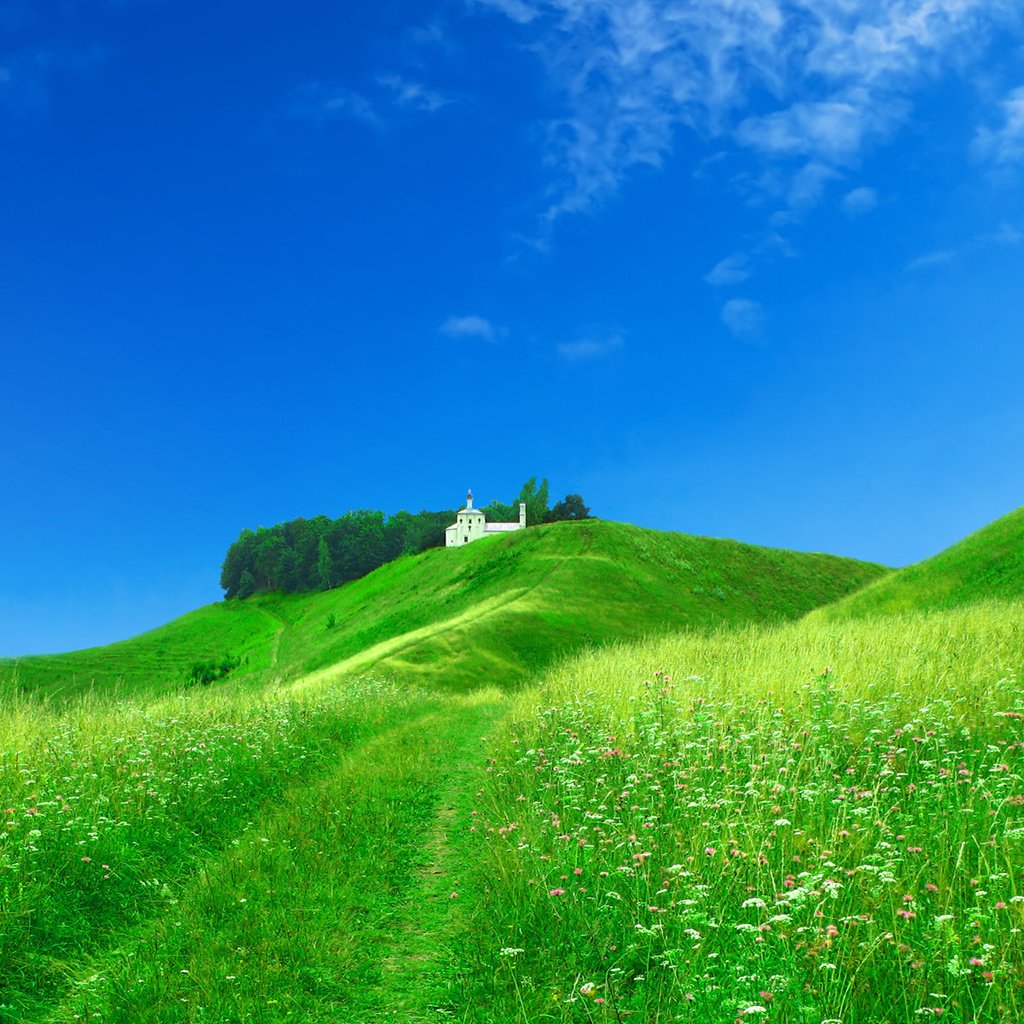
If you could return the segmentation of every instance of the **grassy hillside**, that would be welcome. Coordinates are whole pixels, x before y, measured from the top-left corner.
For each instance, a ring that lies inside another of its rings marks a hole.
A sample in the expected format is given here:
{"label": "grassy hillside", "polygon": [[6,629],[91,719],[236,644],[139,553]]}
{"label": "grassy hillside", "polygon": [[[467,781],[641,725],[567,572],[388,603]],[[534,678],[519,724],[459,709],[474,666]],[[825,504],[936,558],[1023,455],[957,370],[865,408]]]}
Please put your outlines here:
{"label": "grassy hillside", "polygon": [[0,696],[0,1023],[5,1024],[152,1024],[260,1021],[264,1024],[458,1020],[468,1024],[754,1021],[805,1024],[833,1021],[908,1024],[928,1017],[1005,1024],[1024,1019],[1024,898],[1018,893],[1024,872],[1024,604],[989,602],[961,609],[834,623],[811,620],[686,633],[592,651],[544,672],[540,685],[509,696],[491,687],[468,696],[347,678],[332,684],[246,690],[228,687],[115,702],[93,699],[41,707],[31,698]]}
{"label": "grassy hillside", "polygon": [[1024,597],[1024,506],[997,520],[931,558],[915,564],[890,575],[820,612],[822,618],[835,619],[899,613],[904,611],[949,608],[989,599],[1013,599]]}
{"label": "grassy hillside", "polygon": [[[457,1020],[470,1024],[726,1021],[909,1024],[928,1017],[1007,1024],[1024,1018],[1024,599],[834,622],[801,611],[882,572],[878,567],[604,523],[560,525],[400,561],[336,592],[290,598],[271,596],[199,612],[112,649],[125,684],[144,662],[174,675],[163,655],[181,636],[185,660],[253,630],[238,685],[50,703],[0,690],[0,1024],[151,1024],[259,1021],[264,1024]],[[426,684],[408,687],[352,675],[364,669]],[[559,660],[557,656],[588,642],[604,646]],[[503,686],[451,692],[492,678]]]}
{"label": "grassy hillside", "polygon": [[794,619],[885,575],[884,567],[833,556],[762,548],[731,541],[647,530],[622,524],[596,522],[555,524],[478,542],[461,549],[435,549],[392,562],[364,578],[333,591],[303,595],[266,595],[204,608],[133,640],[89,651],[21,659],[16,671],[22,688],[66,695],[90,687],[157,692],[183,684],[192,662],[231,654],[244,662],[231,678],[240,684],[292,680],[316,670],[383,673],[402,680],[467,689],[493,680],[507,684],[528,678],[556,658],[586,646],[665,632],[671,629]]}
{"label": "grassy hillside", "polygon": [[216,659],[229,652],[243,660],[238,675],[263,677],[271,665],[276,637],[283,627],[280,621],[268,612],[246,601],[207,605],[139,636],[110,645],[65,653],[12,659],[0,659],[0,688],[11,687],[43,694],[70,696],[95,689],[107,695],[167,691],[185,683],[192,663]]}

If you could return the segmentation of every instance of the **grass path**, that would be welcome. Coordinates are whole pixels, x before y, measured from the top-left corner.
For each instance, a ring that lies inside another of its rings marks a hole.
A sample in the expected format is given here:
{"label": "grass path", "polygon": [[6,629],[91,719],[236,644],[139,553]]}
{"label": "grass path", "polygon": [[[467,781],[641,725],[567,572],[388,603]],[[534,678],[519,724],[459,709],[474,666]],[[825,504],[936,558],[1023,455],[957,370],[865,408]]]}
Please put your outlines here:
{"label": "grass path", "polygon": [[461,902],[473,896],[466,890],[473,873],[468,869],[464,840],[473,824],[474,791],[480,776],[484,740],[505,710],[499,705],[481,705],[459,723],[457,742],[445,749],[443,763],[437,765],[442,783],[430,830],[424,837],[415,874],[392,918],[383,924],[391,928],[384,940],[387,953],[382,962],[381,980],[372,999],[377,1005],[357,1020],[362,1024],[399,1020],[411,1024],[428,1024],[465,1018],[468,1008],[462,1007],[458,947],[461,930]]}
{"label": "grass path", "polygon": [[92,1020],[108,1024],[162,1024],[217,1021],[221,1024],[291,1021],[357,1024],[394,1020],[413,1023],[454,1019],[459,981],[451,953],[458,925],[459,853],[454,824],[467,821],[473,794],[467,776],[483,760],[480,741],[504,714],[505,702],[497,691],[447,700],[442,706],[384,732],[339,758],[337,769],[318,782],[295,788],[267,818],[253,824],[238,844],[177,890],[163,918],[78,974],[73,994],[46,1021]]}
{"label": "grass path", "polygon": [[274,678],[278,665],[281,639],[289,625],[288,621],[275,611],[265,607],[260,609],[277,623],[277,628],[270,647],[269,660],[267,671],[270,678]]}
{"label": "grass path", "polygon": [[446,619],[391,637],[341,661],[303,675],[290,685],[299,693],[336,680],[345,676],[374,670],[384,659],[398,658],[422,643],[444,635],[457,628],[471,625],[513,605],[534,587],[526,589],[521,588],[504,595],[486,600],[471,608]]}
{"label": "grass path", "polygon": [[[398,668],[408,668],[407,658],[426,645],[436,643],[449,652],[457,648],[464,650],[472,647],[472,627],[512,611],[530,611],[534,606],[530,599],[553,579],[563,573],[574,562],[578,563],[581,558],[600,559],[604,556],[591,554],[592,542],[584,538],[581,550],[572,556],[556,553],[543,554],[538,559],[541,573],[526,586],[510,588],[492,597],[480,600],[467,609],[448,617],[388,638],[340,661],[305,674],[290,685],[300,692],[349,675],[377,670],[385,663],[391,672]],[[486,664],[487,656],[483,651],[478,651],[482,664]],[[277,662],[277,640],[272,661]]]}

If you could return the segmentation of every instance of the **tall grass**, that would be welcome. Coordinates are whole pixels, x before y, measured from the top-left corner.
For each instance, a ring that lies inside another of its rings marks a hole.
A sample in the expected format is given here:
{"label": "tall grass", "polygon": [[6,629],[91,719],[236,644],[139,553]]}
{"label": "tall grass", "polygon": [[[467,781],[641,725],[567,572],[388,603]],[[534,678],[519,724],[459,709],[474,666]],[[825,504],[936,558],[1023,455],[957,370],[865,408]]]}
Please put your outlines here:
{"label": "tall grass", "polygon": [[478,909],[477,926],[487,938],[466,949],[507,1020],[894,1022],[938,1016],[959,1022],[1024,1020],[1024,686],[1018,681],[1024,656],[1021,606],[988,605],[954,613],[680,638],[595,654],[560,667],[539,694],[522,696],[496,743],[481,803],[483,872],[491,893]]}
{"label": "tall grass", "polygon": [[73,990],[44,1018],[50,1024],[95,1020],[110,1024],[243,1024],[297,1021],[319,1024],[447,1019],[430,1009],[447,1004],[455,983],[450,962],[442,955],[449,934],[457,927],[461,888],[452,871],[459,857],[446,841],[451,803],[461,803],[457,765],[469,754],[475,758],[481,738],[504,708],[500,693],[483,692],[471,697],[447,697],[442,707],[386,730],[344,755],[316,782],[295,787],[260,818],[258,827],[173,889],[175,900],[166,913],[121,939],[109,955],[78,964]]}
{"label": "tall grass", "polygon": [[340,751],[395,721],[434,706],[426,692],[411,697],[386,684],[367,681],[299,696],[273,693],[244,700],[213,691],[166,699],[156,704],[128,703],[110,704],[90,697],[64,708],[31,699],[7,697],[0,704],[0,965],[0,1019],[25,1019],[34,1007],[60,994],[77,960],[103,948],[114,935],[167,907],[171,894],[167,885],[195,868],[205,857],[240,838],[264,809],[300,780],[317,776],[336,762]]}

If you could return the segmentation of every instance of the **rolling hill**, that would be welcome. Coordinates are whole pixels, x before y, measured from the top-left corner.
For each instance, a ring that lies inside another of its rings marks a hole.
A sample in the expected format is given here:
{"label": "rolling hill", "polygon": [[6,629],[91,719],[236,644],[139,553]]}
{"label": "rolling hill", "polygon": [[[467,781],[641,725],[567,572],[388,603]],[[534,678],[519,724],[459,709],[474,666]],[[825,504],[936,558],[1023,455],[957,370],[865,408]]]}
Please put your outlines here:
{"label": "rolling hill", "polygon": [[1024,506],[998,519],[936,555],[893,573],[817,612],[815,616],[830,620],[959,607],[985,600],[1012,600],[1024,597]]}
{"label": "rolling hill", "polygon": [[795,619],[887,575],[885,567],[829,555],[800,553],[595,520],[582,523],[559,523],[482,541],[462,549],[435,549],[399,559],[337,590],[299,595],[271,594],[204,607],[138,637],[102,648],[0,663],[0,681],[15,679],[22,690],[66,696],[89,690],[152,694],[182,687],[194,662],[228,655],[242,660],[228,684],[241,686],[294,680],[317,671],[379,673],[404,681],[465,690],[488,682],[521,683],[557,659],[580,649],[679,629]]}

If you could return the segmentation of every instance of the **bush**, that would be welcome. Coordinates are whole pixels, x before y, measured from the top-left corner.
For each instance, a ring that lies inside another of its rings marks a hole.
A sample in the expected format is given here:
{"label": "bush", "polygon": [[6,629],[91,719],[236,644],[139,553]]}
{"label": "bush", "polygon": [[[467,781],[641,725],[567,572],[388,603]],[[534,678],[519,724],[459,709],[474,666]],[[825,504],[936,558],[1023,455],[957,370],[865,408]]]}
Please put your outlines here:
{"label": "bush", "polygon": [[225,655],[219,661],[215,660],[193,663],[189,671],[188,684],[206,686],[228,675],[241,664],[241,659],[236,656]]}

